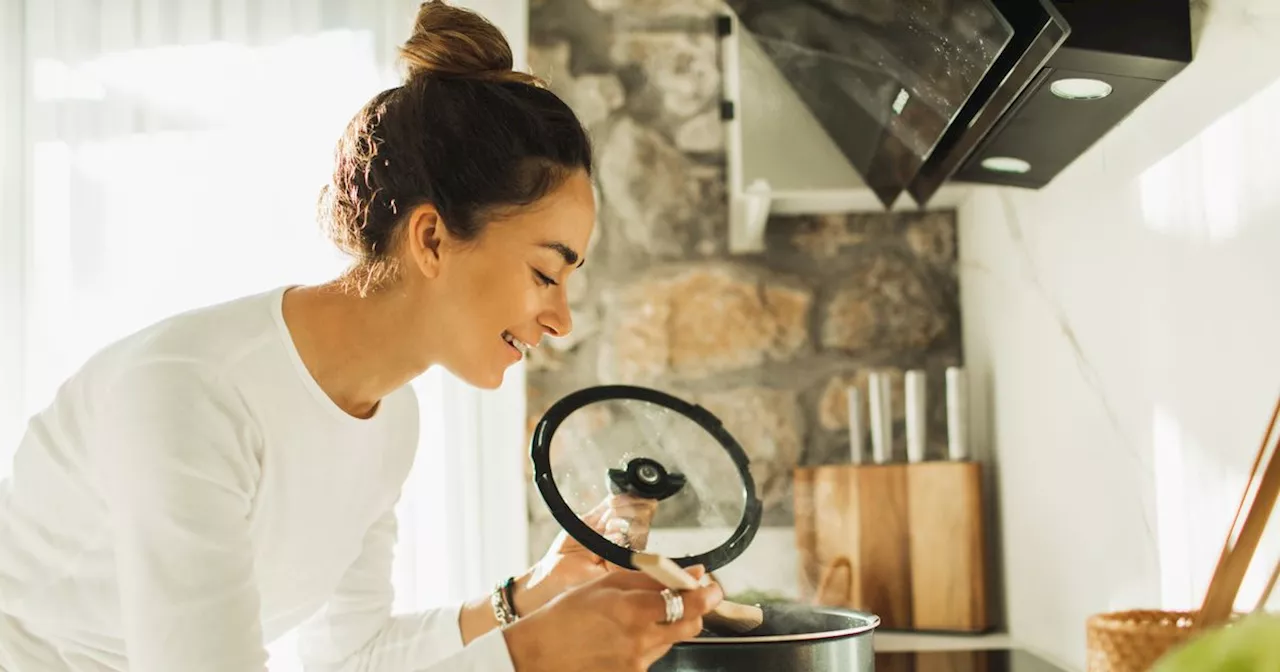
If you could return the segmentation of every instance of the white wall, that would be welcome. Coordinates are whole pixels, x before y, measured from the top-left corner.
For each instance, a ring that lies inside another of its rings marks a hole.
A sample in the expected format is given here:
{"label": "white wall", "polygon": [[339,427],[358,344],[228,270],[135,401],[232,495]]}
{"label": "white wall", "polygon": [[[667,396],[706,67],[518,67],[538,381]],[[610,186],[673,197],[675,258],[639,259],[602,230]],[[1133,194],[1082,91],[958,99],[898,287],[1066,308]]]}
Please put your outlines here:
{"label": "white wall", "polygon": [[[1132,607],[1185,608],[1197,604],[1219,552],[1267,419],[1280,391],[1280,86],[1280,6],[1271,0],[1210,3],[1201,20],[1195,63],[1043,191],[979,190],[960,210],[960,231],[965,357],[973,376],[974,439],[996,457],[1007,618],[1014,639],[1078,669],[1084,669],[1084,620],[1095,612]],[[1280,533],[1276,528],[1268,542],[1273,551]],[[1247,581],[1256,596],[1257,571]]]}

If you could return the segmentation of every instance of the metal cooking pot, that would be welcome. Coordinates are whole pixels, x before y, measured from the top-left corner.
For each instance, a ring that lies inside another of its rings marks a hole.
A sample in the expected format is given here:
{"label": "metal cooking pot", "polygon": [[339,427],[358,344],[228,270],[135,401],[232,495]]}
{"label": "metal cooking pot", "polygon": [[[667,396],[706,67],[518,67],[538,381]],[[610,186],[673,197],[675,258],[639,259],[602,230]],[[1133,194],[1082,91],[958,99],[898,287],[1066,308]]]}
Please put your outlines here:
{"label": "metal cooking pot", "polygon": [[[544,414],[533,433],[531,452],[535,482],[555,521],[583,546],[613,564],[633,570],[632,551],[639,550],[664,555],[683,567],[701,564],[711,573],[739,557],[751,543],[760,525],[761,507],[745,452],[714,415],[704,408],[650,388],[613,385],[587,388],[563,397]],[[767,672],[869,672],[874,669],[873,634],[880,621],[875,615],[834,608],[768,603],[760,605],[764,618],[760,626],[746,633],[704,632],[695,639],[679,643],[651,668],[651,672],[697,671]],[[641,504],[642,516],[628,517],[628,512],[600,507],[618,494]],[[602,515],[616,517],[591,524],[584,519]]]}
{"label": "metal cooking pot", "polygon": [[838,609],[796,607],[808,609],[831,618],[826,630],[760,636],[718,637],[705,635],[694,640],[677,644],[651,668],[650,672],[720,671],[729,672],[812,672],[871,672],[874,668],[873,631],[879,624],[879,617]]}

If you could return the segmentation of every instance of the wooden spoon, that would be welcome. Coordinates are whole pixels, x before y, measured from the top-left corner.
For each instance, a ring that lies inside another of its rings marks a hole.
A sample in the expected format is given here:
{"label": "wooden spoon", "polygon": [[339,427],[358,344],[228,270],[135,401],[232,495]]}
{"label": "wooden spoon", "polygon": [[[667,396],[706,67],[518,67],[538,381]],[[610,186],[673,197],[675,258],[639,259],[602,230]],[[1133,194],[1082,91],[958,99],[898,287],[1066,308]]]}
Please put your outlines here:
{"label": "wooden spoon", "polygon": [[[743,634],[759,628],[765,619],[761,607],[722,600],[712,611],[703,617],[704,626],[713,632],[729,634]],[[633,552],[631,559],[633,564],[640,570],[672,590],[692,590],[710,585],[711,580],[709,574],[704,574],[700,581],[681,568],[673,561],[663,556],[642,552]]]}
{"label": "wooden spoon", "polygon": [[[1216,568],[1212,576],[1197,617],[1197,627],[1210,628],[1225,623],[1231,616],[1240,589],[1280,495],[1280,415],[1280,399],[1278,399],[1258,453]],[[1272,588],[1270,584],[1264,592],[1269,593]],[[1275,582],[1274,576],[1268,583]]]}

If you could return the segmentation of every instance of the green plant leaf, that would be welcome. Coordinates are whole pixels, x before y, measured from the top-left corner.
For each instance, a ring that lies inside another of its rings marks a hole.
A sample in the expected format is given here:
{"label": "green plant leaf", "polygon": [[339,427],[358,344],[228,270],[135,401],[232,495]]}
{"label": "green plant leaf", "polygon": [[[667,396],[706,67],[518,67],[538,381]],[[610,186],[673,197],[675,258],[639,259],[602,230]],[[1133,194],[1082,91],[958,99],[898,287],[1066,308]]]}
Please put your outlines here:
{"label": "green plant leaf", "polygon": [[1264,670],[1280,670],[1280,616],[1269,614],[1254,614],[1243,618],[1231,625],[1204,632],[1171,651],[1161,658],[1153,668],[1151,672],[1254,672]]}

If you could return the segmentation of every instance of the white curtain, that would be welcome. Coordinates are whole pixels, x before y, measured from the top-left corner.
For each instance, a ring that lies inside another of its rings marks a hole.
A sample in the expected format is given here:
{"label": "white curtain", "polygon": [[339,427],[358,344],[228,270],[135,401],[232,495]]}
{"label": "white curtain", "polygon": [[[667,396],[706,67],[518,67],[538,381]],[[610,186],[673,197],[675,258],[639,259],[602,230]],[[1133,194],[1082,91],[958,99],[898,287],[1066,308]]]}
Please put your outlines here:
{"label": "white curtain", "polygon": [[[413,0],[0,0],[0,368],[0,477],[5,476],[26,417],[45,404],[63,379],[101,346],[167,314],[288,283],[314,282],[333,276],[345,263],[321,235],[313,214],[317,192],[330,173],[333,146],[349,117],[373,94],[398,82],[394,48],[408,36],[418,3]],[[414,383],[422,400],[422,445],[402,503],[396,578],[400,609],[420,608],[484,591],[492,581],[526,566],[526,518],[523,505],[524,373],[517,368],[498,392],[474,391],[444,372],[432,371]],[[505,30],[522,55],[527,12],[523,0],[469,2]],[[272,669],[291,669],[291,648],[286,641],[275,647]]]}
{"label": "white curtain", "polygon": [[23,322],[25,244],[24,195],[25,173],[24,148],[26,144],[23,124],[25,104],[23,93],[24,52],[21,3],[8,0],[0,0],[0,478],[8,472],[10,452],[16,445],[24,409]]}

